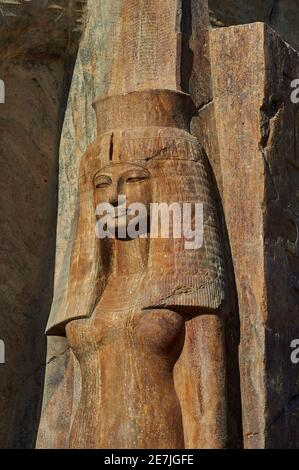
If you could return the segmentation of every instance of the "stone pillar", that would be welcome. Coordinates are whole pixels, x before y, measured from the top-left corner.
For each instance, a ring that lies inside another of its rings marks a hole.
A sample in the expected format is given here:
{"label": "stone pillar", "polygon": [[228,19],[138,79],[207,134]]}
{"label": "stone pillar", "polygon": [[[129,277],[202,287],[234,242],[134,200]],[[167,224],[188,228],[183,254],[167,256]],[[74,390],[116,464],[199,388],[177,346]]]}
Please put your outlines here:
{"label": "stone pillar", "polygon": [[222,185],[222,198],[230,243],[237,288],[241,329],[241,338],[239,352],[244,442],[245,448],[299,447],[298,428],[299,390],[298,367],[291,362],[291,340],[299,337],[298,296],[298,273],[299,269],[298,248],[298,192],[299,174],[298,151],[298,106],[291,102],[291,81],[299,76],[299,54],[282,41],[275,32],[261,22],[255,24],[218,29],[210,33],[210,46],[215,116],[218,140]]}

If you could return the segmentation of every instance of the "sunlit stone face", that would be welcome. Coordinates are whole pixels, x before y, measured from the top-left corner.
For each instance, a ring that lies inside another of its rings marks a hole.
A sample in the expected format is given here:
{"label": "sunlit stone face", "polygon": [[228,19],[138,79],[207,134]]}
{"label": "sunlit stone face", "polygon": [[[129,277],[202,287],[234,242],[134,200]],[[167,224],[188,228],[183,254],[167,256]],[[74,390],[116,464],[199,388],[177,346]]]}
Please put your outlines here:
{"label": "sunlit stone face", "polygon": [[112,163],[103,168],[94,175],[94,184],[95,206],[97,207],[102,204],[108,204],[112,207],[107,217],[107,224],[108,228],[115,229],[117,233],[122,229],[126,228],[130,222],[136,215],[135,211],[130,210],[131,204],[142,204],[145,210],[147,219],[150,213],[150,205],[152,201],[151,180],[151,174],[147,169],[139,165],[128,163]]}

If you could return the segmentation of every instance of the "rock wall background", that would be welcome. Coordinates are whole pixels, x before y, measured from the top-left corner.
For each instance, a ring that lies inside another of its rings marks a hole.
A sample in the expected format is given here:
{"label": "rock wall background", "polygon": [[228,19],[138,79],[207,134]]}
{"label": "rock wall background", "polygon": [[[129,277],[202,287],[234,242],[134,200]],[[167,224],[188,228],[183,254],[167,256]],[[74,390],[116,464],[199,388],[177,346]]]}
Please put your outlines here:
{"label": "rock wall background", "polygon": [[[40,414],[46,357],[46,344],[44,331],[52,300],[55,257],[57,202],[58,147],[69,85],[79,41],[78,21],[83,20],[82,2],[67,1],[47,2],[41,0],[29,2],[0,0],[0,78],[5,82],[5,103],[0,105],[0,338],[5,342],[6,364],[0,364],[0,447],[34,447]],[[74,14],[75,4],[78,11]]]}
{"label": "rock wall background", "polygon": [[298,30],[299,18],[299,0],[246,0],[208,0],[210,21],[213,27],[222,27],[234,25],[243,24],[254,22],[265,22],[278,32],[282,39],[294,47],[299,48],[299,34]]}

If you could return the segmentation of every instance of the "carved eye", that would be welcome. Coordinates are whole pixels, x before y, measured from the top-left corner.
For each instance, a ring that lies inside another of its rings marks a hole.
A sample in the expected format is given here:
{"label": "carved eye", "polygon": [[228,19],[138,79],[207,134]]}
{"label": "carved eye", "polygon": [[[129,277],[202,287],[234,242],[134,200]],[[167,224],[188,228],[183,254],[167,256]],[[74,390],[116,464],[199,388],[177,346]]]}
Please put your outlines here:
{"label": "carved eye", "polygon": [[95,187],[98,189],[103,189],[109,187],[112,183],[111,178],[109,177],[104,176],[102,177],[98,177],[95,181]]}
{"label": "carved eye", "polygon": [[148,175],[141,175],[139,176],[134,176],[127,178],[127,181],[126,182],[130,184],[132,183],[136,183],[144,181],[148,179]]}

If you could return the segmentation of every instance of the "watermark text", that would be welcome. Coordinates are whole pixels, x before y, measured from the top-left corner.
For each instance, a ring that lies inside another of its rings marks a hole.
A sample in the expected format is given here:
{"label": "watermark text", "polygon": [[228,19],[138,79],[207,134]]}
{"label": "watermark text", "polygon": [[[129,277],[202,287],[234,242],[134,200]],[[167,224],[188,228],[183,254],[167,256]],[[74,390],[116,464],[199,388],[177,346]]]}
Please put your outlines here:
{"label": "watermark text", "polygon": [[299,362],[299,339],[293,339],[290,346],[293,350],[290,357],[292,363],[294,364],[298,364]]}
{"label": "watermark text", "polygon": [[144,238],[164,238],[185,239],[185,249],[191,250],[200,249],[203,245],[203,234],[204,230],[203,217],[203,204],[198,202],[192,203],[151,203],[149,207],[141,203],[132,203],[127,207],[126,200],[126,196],[120,195],[118,198],[118,203],[116,207],[108,203],[101,203],[97,205],[96,212],[97,221],[95,230],[98,238],[102,239],[109,238],[129,239]]}
{"label": "watermark text", "polygon": [[0,104],[4,104],[5,102],[5,86],[4,81],[0,79]]}
{"label": "watermark text", "polygon": [[0,339],[0,364],[4,364],[5,362],[5,345],[4,341]]}

